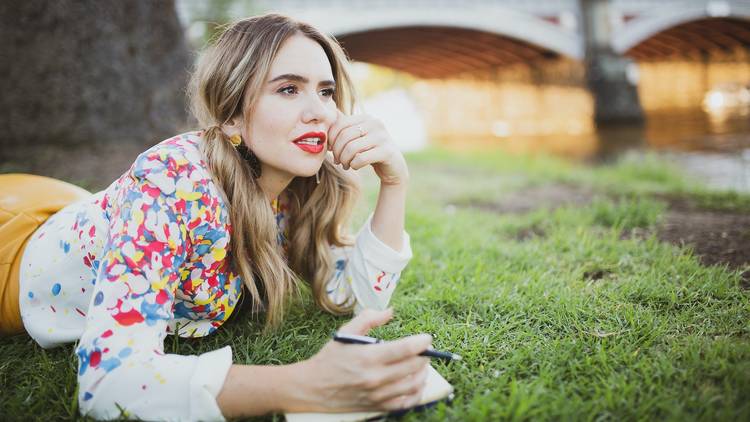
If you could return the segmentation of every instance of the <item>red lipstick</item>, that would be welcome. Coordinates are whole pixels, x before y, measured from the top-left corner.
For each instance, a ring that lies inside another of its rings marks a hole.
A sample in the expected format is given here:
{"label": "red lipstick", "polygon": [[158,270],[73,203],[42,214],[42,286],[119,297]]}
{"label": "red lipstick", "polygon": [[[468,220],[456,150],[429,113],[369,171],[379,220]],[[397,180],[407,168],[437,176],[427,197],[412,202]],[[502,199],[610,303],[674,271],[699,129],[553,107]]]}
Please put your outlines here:
{"label": "red lipstick", "polygon": [[[326,139],[326,132],[308,132],[298,137],[292,141],[296,145],[301,149],[307,152],[317,154],[324,150]],[[301,144],[300,141],[305,141]],[[314,141],[314,145],[312,142],[309,141]]]}

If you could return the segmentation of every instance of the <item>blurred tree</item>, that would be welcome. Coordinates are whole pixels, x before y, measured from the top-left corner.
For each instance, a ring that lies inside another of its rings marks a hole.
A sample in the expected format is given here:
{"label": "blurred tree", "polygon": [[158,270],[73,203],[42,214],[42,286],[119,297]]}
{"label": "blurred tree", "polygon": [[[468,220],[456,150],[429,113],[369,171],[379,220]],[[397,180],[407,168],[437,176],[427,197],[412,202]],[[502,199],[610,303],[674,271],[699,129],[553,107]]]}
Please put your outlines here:
{"label": "blurred tree", "polygon": [[188,29],[187,34],[191,43],[196,48],[200,48],[221,30],[223,26],[232,20],[254,15],[263,12],[262,8],[258,7],[254,1],[246,0],[177,0],[178,9],[183,15]]}
{"label": "blurred tree", "polygon": [[89,143],[114,145],[123,142],[154,142],[162,139],[185,125],[187,116],[184,97],[184,91],[191,59],[175,9],[174,0],[146,1],[97,0],[24,0],[0,2],[0,104],[1,150],[32,144],[66,144]]}

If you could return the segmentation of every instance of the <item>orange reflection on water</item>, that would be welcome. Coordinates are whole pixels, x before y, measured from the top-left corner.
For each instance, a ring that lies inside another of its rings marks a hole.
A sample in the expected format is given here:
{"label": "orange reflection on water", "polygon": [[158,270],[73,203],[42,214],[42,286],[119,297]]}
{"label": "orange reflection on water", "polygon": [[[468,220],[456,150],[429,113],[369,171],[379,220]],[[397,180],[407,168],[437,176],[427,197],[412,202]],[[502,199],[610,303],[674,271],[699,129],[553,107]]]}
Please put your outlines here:
{"label": "orange reflection on water", "polygon": [[692,60],[680,59],[638,63],[639,72],[638,91],[642,107],[647,113],[660,112],[682,108],[692,109],[701,107],[706,93],[720,85],[735,82],[746,84],[750,82],[750,55],[745,49],[738,49],[731,52],[714,52],[703,60]]}
{"label": "orange reflection on water", "polygon": [[442,80],[421,80],[399,76],[397,72],[375,66],[365,86],[371,89],[401,87],[417,105],[429,142],[452,148],[470,149],[483,148],[500,148],[510,152],[550,154],[576,158],[589,158],[614,154],[624,149],[643,148],[682,150],[739,150],[750,147],[750,121],[747,114],[704,112],[700,107],[708,91],[717,84],[734,81],[746,84],[750,81],[750,56],[717,58],[718,62],[678,61],[639,63],[639,95],[646,117],[644,126],[632,125],[597,130],[593,120],[594,108],[593,98],[585,86],[582,63],[563,60],[530,66],[522,65],[459,76]]}
{"label": "orange reflection on water", "polygon": [[443,145],[451,147],[487,147],[493,145],[514,152],[543,152],[573,156],[587,156],[592,153],[596,143],[595,128],[592,118],[594,101],[585,89],[573,86],[539,85],[517,82],[499,84],[493,81],[480,80],[450,79],[438,81],[418,81],[411,88],[410,93],[423,111],[430,139]]}

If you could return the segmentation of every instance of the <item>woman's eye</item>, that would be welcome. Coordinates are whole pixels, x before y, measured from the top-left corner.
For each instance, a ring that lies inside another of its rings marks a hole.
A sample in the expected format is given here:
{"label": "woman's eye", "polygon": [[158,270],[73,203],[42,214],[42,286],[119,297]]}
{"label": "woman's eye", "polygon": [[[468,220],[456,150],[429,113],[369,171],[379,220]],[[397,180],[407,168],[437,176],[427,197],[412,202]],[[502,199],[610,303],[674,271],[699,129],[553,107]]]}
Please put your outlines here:
{"label": "woman's eye", "polygon": [[[283,93],[287,94],[291,94],[296,93],[296,87],[292,85],[292,86],[283,87],[277,91]],[[293,92],[288,91],[290,90],[293,90]]]}
{"label": "woman's eye", "polygon": [[[293,85],[292,85],[285,87],[281,88],[276,92],[282,93],[288,95],[292,95],[297,93],[297,87]],[[323,95],[327,97],[331,97],[333,96],[335,92],[335,88],[329,88],[321,91]]]}

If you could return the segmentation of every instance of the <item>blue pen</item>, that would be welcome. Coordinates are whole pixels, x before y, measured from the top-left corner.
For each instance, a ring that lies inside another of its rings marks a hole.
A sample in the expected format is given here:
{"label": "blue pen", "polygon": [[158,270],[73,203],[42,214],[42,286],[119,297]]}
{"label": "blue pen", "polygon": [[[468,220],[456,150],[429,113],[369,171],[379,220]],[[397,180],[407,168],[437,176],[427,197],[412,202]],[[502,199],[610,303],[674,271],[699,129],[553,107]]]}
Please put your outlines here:
{"label": "blue pen", "polygon": [[[335,332],[333,336],[333,340],[341,343],[350,344],[373,344],[382,343],[383,340],[372,337],[361,335],[346,334]],[[421,356],[438,358],[450,361],[457,361],[463,359],[460,355],[445,351],[440,351],[430,348],[419,354]]]}

